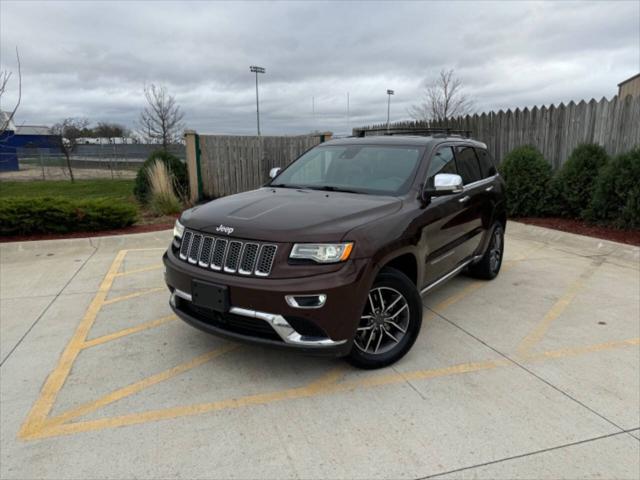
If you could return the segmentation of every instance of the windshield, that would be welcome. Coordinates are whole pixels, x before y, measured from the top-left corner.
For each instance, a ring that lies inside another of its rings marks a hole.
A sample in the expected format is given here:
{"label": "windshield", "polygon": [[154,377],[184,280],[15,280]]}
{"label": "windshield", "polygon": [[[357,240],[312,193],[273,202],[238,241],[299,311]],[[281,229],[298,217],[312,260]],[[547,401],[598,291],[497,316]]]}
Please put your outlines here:
{"label": "windshield", "polygon": [[423,150],[417,147],[387,146],[346,145],[319,147],[315,148],[306,153],[288,167],[269,184],[273,187],[294,188],[306,188],[323,190],[386,195],[396,195],[405,193],[409,188]]}

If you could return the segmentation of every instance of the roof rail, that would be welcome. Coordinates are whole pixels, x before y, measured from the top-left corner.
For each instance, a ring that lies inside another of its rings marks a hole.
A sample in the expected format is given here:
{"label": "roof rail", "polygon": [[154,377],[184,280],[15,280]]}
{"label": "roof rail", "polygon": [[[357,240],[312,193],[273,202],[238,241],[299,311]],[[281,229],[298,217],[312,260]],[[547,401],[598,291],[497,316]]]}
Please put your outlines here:
{"label": "roof rail", "polygon": [[430,136],[459,136],[467,138],[471,137],[473,131],[469,130],[452,129],[447,127],[437,128],[396,128],[398,127],[389,129],[384,128],[361,130],[357,130],[357,137],[365,137],[368,132],[381,132],[382,134],[391,136],[396,135],[407,135]]}

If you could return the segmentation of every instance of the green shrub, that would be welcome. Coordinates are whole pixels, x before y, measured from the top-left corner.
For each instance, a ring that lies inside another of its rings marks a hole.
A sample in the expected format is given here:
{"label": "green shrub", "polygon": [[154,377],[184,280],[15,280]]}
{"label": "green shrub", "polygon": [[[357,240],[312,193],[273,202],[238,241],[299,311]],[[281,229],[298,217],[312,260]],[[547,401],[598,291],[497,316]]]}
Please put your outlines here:
{"label": "green shrub", "polygon": [[135,205],[125,201],[104,198],[98,199],[75,200],[58,197],[14,197],[0,199],[0,235],[23,235],[43,233],[64,233],[76,231],[95,231],[121,228],[131,225],[136,221],[137,209]]}
{"label": "green shrub", "polygon": [[152,193],[148,202],[148,205],[152,213],[159,216],[162,215],[170,215],[180,213],[183,209],[182,204],[175,195],[171,194],[171,195],[163,193]]}
{"label": "green shrub", "polygon": [[557,173],[552,182],[551,192],[555,198],[553,209],[557,215],[575,218],[583,218],[590,205],[599,171],[608,162],[608,156],[603,147],[595,144],[582,144],[575,148],[563,166]]}
{"label": "green shrub", "polygon": [[544,214],[548,193],[549,186],[552,175],[551,167],[540,152],[534,146],[523,146],[514,149],[505,157],[500,166],[499,170],[505,181],[506,185],[507,211],[508,215],[515,217],[536,216]]}
{"label": "green shrub", "polygon": [[592,201],[588,214],[588,218],[596,222],[607,223],[619,228],[634,229],[640,228],[640,147],[629,152],[615,157],[602,168],[596,182]]}
{"label": "green shrub", "polygon": [[188,177],[186,165],[177,157],[167,152],[159,150],[152,153],[144,163],[138,172],[135,181],[134,190],[134,194],[139,201],[146,204],[149,200],[151,190],[150,189],[148,170],[154,164],[156,160],[160,160],[165,163],[175,180],[176,194],[183,198],[188,196],[189,190]]}

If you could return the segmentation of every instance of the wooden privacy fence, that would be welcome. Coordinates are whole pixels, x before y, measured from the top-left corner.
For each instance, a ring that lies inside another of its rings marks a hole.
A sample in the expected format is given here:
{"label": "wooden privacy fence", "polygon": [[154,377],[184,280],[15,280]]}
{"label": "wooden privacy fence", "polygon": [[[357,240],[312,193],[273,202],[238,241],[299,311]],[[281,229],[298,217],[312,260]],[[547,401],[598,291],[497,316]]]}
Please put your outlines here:
{"label": "wooden privacy fence", "polygon": [[328,132],[319,134],[295,136],[260,136],[199,135],[191,130],[185,133],[187,163],[189,174],[192,201],[202,198],[214,198],[233,194],[257,188],[267,181],[270,169],[274,167],[285,167],[308,149],[331,138],[332,134]]}
{"label": "wooden privacy fence", "polygon": [[[622,100],[616,96],[609,100],[602,98],[599,102],[593,99],[589,102],[561,104],[557,106],[528,108],[471,115],[443,121],[419,122],[400,122],[391,125],[391,130],[398,132],[409,132],[413,129],[447,127],[453,129],[470,131],[473,137],[485,143],[496,158],[501,161],[505,155],[516,147],[529,144],[539,149],[555,169],[561,166],[576,146],[582,143],[596,143],[602,145],[611,156],[628,151],[640,145],[640,97],[633,98],[629,96]],[[355,136],[382,135],[386,133],[386,124],[369,127],[357,128],[352,131]]]}

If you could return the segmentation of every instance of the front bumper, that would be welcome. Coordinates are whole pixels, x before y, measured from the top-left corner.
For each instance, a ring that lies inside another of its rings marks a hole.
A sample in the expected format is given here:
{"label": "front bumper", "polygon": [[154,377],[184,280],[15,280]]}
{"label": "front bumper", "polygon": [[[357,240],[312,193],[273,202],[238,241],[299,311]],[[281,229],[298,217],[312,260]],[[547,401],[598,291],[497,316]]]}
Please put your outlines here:
{"label": "front bumper", "polygon": [[[337,356],[346,355],[350,350],[371,281],[370,262],[353,260],[337,271],[311,277],[288,279],[245,277],[216,272],[193,266],[180,260],[170,248],[163,257],[166,283],[172,293],[171,306],[175,313],[187,323],[204,331],[230,339],[304,351],[310,353]],[[228,313],[222,314],[195,306],[191,300],[191,284],[194,279],[227,286],[229,290],[230,309]],[[286,300],[286,295],[307,295],[321,292],[327,295],[325,304],[321,308],[303,309],[292,307]]]}

